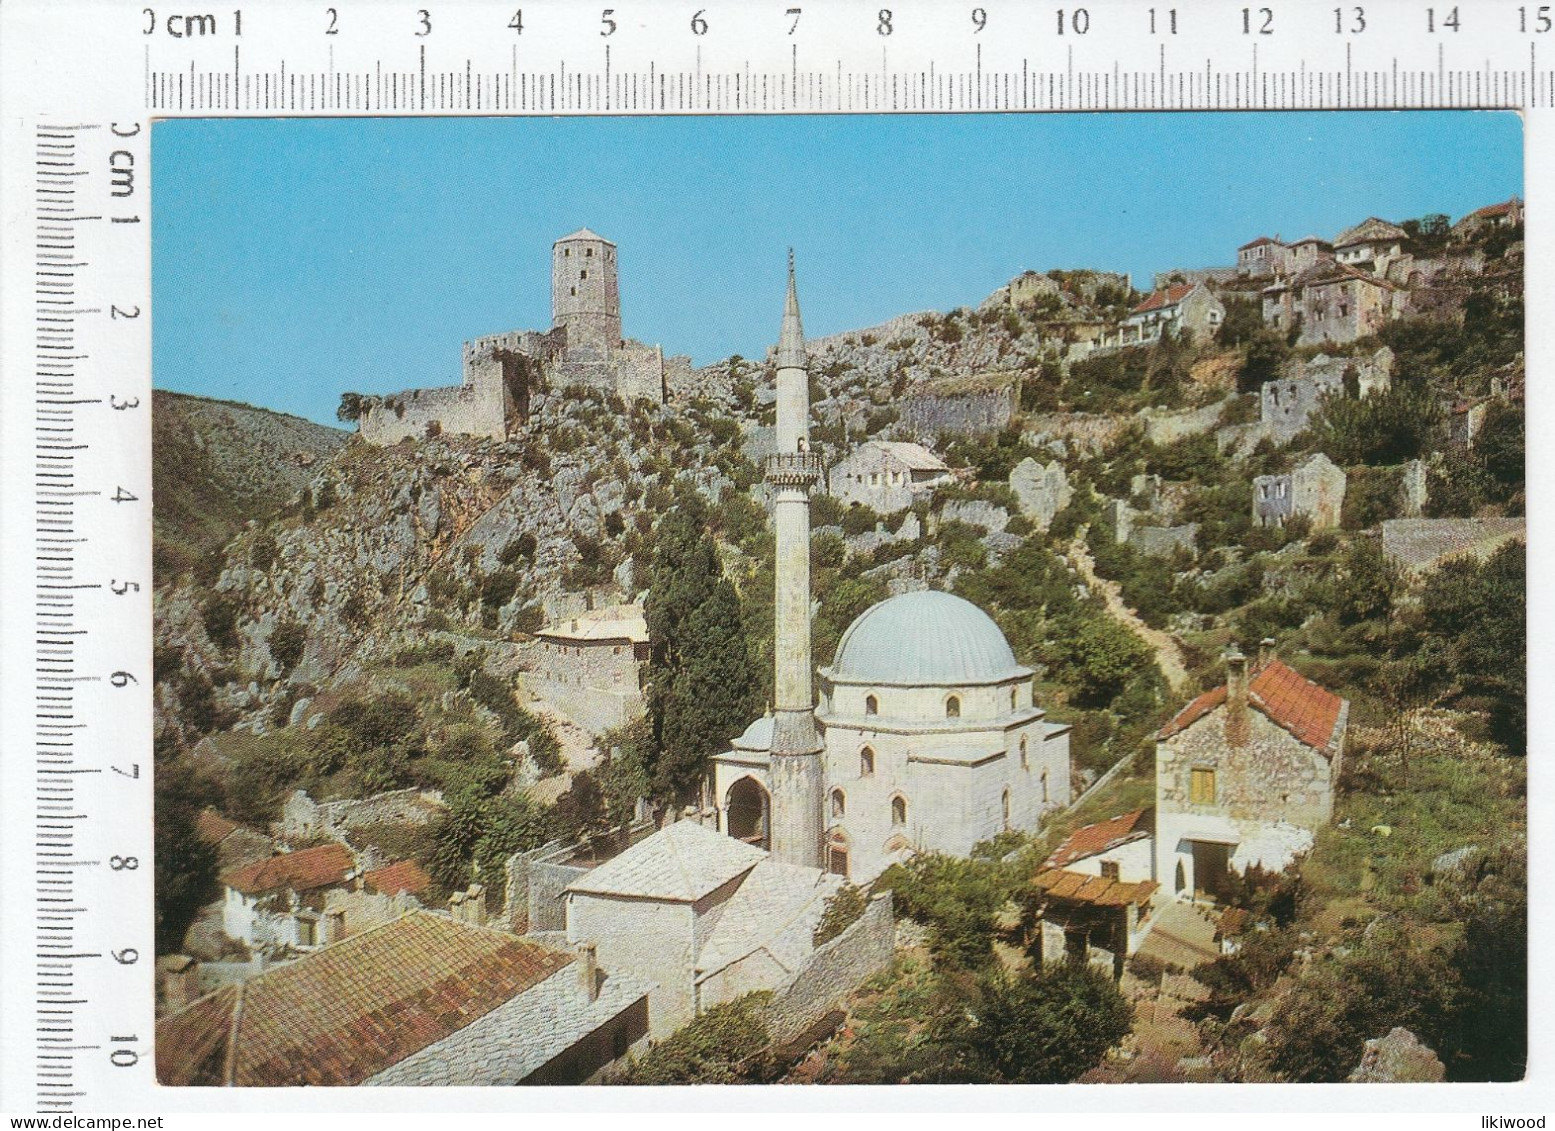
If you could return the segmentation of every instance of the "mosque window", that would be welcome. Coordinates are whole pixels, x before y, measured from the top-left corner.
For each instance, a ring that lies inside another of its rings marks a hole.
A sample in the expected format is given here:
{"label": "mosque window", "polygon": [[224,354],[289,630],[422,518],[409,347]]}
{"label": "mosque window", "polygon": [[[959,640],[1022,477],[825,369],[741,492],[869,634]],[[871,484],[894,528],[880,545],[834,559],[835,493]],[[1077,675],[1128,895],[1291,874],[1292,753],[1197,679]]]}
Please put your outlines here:
{"label": "mosque window", "polygon": [[872,694],[865,697],[865,714],[871,716],[878,714],[878,698]]}
{"label": "mosque window", "polygon": [[1041,798],[1043,803],[1047,803],[1050,799],[1049,794],[1049,787],[1048,774],[1047,770],[1043,770],[1040,777]]}
{"label": "mosque window", "polygon": [[1021,767],[1023,771],[1029,771],[1029,746],[1027,737],[1023,735],[1020,739],[1019,748]]}
{"label": "mosque window", "polygon": [[1002,793],[1002,817],[1003,825],[1008,828],[1010,821],[1010,792],[1008,788],[1005,788]]}
{"label": "mosque window", "polygon": [[893,826],[904,826],[907,822],[907,804],[905,798],[898,796],[891,798],[891,821]]}
{"label": "mosque window", "polygon": [[866,746],[861,750],[860,757],[860,776],[867,777],[873,775],[875,767],[875,755],[873,749]]}
{"label": "mosque window", "polygon": [[830,795],[830,809],[832,818],[841,818],[845,816],[846,808],[845,795],[841,789],[833,789]]}
{"label": "mosque window", "polygon": [[961,713],[961,703],[959,697],[952,695],[946,701],[945,710],[947,718],[959,718]]}
{"label": "mosque window", "polygon": [[1017,689],[1012,687],[1010,690],[1010,708],[1012,712],[1016,710],[1018,705],[1018,694]]}

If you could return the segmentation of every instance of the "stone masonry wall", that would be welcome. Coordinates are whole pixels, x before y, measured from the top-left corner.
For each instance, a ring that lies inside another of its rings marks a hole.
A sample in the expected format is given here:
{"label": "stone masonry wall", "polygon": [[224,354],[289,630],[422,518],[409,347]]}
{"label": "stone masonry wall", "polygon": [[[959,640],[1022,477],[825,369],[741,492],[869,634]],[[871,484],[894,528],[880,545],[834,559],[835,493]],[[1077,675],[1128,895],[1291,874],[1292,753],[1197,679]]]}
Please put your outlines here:
{"label": "stone masonry wall", "polygon": [[862,916],[845,931],[816,950],[808,963],[775,992],[763,1015],[774,1043],[779,1045],[801,1034],[867,979],[891,962],[895,945],[895,925],[891,892],[874,895]]}
{"label": "stone masonry wall", "polygon": [[961,394],[944,394],[924,393],[909,397],[902,402],[900,422],[902,430],[910,434],[942,433],[981,434],[997,431],[1007,426],[1013,418],[1016,406],[1016,393],[1013,384],[1009,388]]}
{"label": "stone masonry wall", "polygon": [[285,802],[280,827],[283,836],[299,840],[324,835],[343,842],[351,831],[372,824],[394,824],[423,826],[431,823],[443,807],[442,796],[436,792],[410,788],[377,794],[366,798],[317,803],[303,790],[295,791]]}
{"label": "stone masonry wall", "polygon": [[406,438],[420,439],[426,437],[429,425],[436,424],[441,431],[452,434],[464,434],[502,439],[506,434],[505,413],[500,389],[460,385],[440,388],[413,389],[370,401],[358,422],[359,432],[363,439],[374,444],[389,445]]}

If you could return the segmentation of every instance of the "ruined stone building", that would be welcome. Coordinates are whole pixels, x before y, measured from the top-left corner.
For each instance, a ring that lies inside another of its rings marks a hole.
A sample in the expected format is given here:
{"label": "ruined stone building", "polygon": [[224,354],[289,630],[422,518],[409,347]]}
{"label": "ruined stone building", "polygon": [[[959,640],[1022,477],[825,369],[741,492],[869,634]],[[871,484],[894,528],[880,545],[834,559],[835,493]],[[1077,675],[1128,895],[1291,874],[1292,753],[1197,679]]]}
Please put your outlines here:
{"label": "ruined stone building", "polygon": [[1263,323],[1281,333],[1297,332],[1296,345],[1344,344],[1377,333],[1389,321],[1403,314],[1407,296],[1398,286],[1381,275],[1370,274],[1352,265],[1341,262],[1329,265],[1319,265],[1290,278],[1277,281],[1261,291]]}
{"label": "ruined stone building", "polygon": [[1283,274],[1288,266],[1290,248],[1277,237],[1260,236],[1237,249],[1237,266],[1239,270],[1253,276]]}
{"label": "ruined stone building", "polygon": [[1309,518],[1313,532],[1339,529],[1347,482],[1346,474],[1322,453],[1315,453],[1297,464],[1287,474],[1258,476],[1254,478],[1252,512],[1254,523],[1259,526],[1278,526],[1297,516]]}
{"label": "ruined stone building", "polygon": [[934,488],[950,481],[950,470],[943,460],[921,444],[897,441],[869,441],[860,445],[827,472],[828,493],[846,505],[864,505],[882,514],[891,514],[908,508],[916,501],[930,495]]}
{"label": "ruined stone building", "polygon": [[1182,899],[1224,895],[1232,873],[1242,873],[1254,865],[1277,872],[1311,847],[1314,831],[1331,820],[1348,722],[1349,702],[1306,679],[1273,656],[1272,642],[1266,641],[1255,662],[1235,651],[1227,658],[1227,683],[1195,698],[1161,729],[1156,740],[1156,878],[1165,890]]}
{"label": "ruined stone building", "polygon": [[1387,392],[1390,387],[1394,357],[1392,349],[1383,346],[1370,355],[1331,357],[1322,353],[1308,360],[1292,359],[1285,363],[1278,378],[1264,383],[1260,391],[1260,423],[1263,434],[1279,444],[1287,443],[1306,428],[1325,397],[1349,395],[1352,391],[1362,398]]}
{"label": "ruined stone building", "polygon": [[586,729],[596,734],[639,718],[644,712],[643,688],[649,653],[649,638],[643,611],[639,605],[616,605],[581,613],[543,626],[523,651],[527,669],[520,678],[525,689],[556,707]]}
{"label": "ruined stone building", "polygon": [[661,348],[622,338],[617,252],[615,243],[585,228],[557,240],[552,249],[552,328],[548,331],[519,330],[484,336],[464,343],[461,352],[462,379],[460,385],[408,390],[391,395],[363,397],[358,433],[369,442],[383,444],[447,433],[502,439],[529,419],[532,399],[542,393],[586,389],[598,394],[663,403],[669,381],[690,374],[690,360],[680,356],[665,358]]}

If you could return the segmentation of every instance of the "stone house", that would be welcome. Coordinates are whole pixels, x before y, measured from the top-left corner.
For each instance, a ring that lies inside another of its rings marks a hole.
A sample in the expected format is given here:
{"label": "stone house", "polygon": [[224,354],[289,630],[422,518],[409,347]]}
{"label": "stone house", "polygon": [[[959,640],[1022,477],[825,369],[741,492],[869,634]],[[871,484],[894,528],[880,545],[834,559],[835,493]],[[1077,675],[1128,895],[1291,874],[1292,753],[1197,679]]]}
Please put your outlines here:
{"label": "stone house", "polygon": [[1165,336],[1176,337],[1191,341],[1206,339],[1217,331],[1225,316],[1224,304],[1202,283],[1195,282],[1174,285],[1153,292],[1137,305],[1119,325],[1116,333],[1106,344],[1121,347],[1153,344]]}
{"label": "stone house", "polygon": [[1016,497],[1022,514],[1031,520],[1036,529],[1046,531],[1056,514],[1070,503],[1073,492],[1062,464],[1055,459],[1045,466],[1029,455],[1012,469],[1009,479],[1009,486]]}
{"label": "stone house", "polygon": [[1287,246],[1285,274],[1294,275],[1311,268],[1331,263],[1335,257],[1333,245],[1315,236],[1307,236]]}
{"label": "stone house", "polygon": [[1356,392],[1362,398],[1387,392],[1391,385],[1393,352],[1385,345],[1369,356],[1331,356],[1320,354],[1308,360],[1292,359],[1283,364],[1279,378],[1263,383],[1260,392],[1260,424],[1263,434],[1280,444],[1288,442],[1307,427],[1312,415],[1320,406],[1324,397],[1348,395],[1347,378],[1353,378]]}
{"label": "stone house", "polygon": [[1254,478],[1252,513],[1254,523],[1259,526],[1279,526],[1295,515],[1310,518],[1312,531],[1339,529],[1347,480],[1345,472],[1331,462],[1324,453],[1315,453],[1299,463],[1288,473],[1280,475],[1262,475]]}
{"label": "stone house", "polygon": [[865,505],[883,515],[906,509],[951,480],[951,472],[945,462],[921,444],[897,441],[867,441],[833,466],[827,474],[828,493],[846,505]]}
{"label": "stone house", "polygon": [[358,869],[354,855],[344,844],[330,843],[293,852],[282,853],[222,873],[224,892],[222,911],[223,930],[228,937],[255,949],[310,949],[337,940],[344,932],[343,923],[334,915],[325,913],[325,892],[344,887]]}
{"label": "stone house", "polygon": [[1127,881],[1059,868],[1042,868],[1031,882],[1032,914],[1038,925],[1037,956],[1041,965],[1069,961],[1082,961],[1105,970],[1114,977],[1122,976],[1125,959],[1139,948],[1152,926],[1153,899],[1160,885],[1154,880]]}
{"label": "stone house", "polygon": [[1345,266],[1368,266],[1378,275],[1385,274],[1390,262],[1404,254],[1409,237],[1401,227],[1375,217],[1370,217],[1359,224],[1340,233],[1333,242],[1334,254],[1338,264]]}
{"label": "stone house", "polygon": [[596,734],[641,717],[644,711],[643,688],[649,656],[650,643],[642,606],[624,603],[588,611],[545,625],[522,650],[527,667],[520,680],[527,691],[547,701],[589,731]]}
{"label": "stone house", "polygon": [[270,837],[232,821],[211,807],[206,807],[196,816],[195,835],[216,850],[219,867],[223,869],[231,869],[270,857],[275,853],[275,843]]}
{"label": "stone house", "polygon": [[1297,673],[1273,656],[1272,642],[1266,641],[1252,672],[1247,658],[1235,651],[1227,658],[1228,682],[1195,698],[1159,731],[1156,742],[1156,877],[1178,899],[1214,898],[1224,892],[1232,874],[1255,866],[1277,872],[1310,848],[1315,830],[1331,820],[1349,715],[1349,703]]}
{"label": "stone house", "polygon": [[1237,266],[1240,271],[1253,276],[1279,275],[1285,273],[1290,257],[1290,248],[1277,237],[1260,236],[1237,249]]}
{"label": "stone house", "polygon": [[1482,231],[1497,227],[1514,227],[1523,224],[1524,208],[1522,199],[1515,196],[1506,201],[1486,206],[1469,213],[1452,226],[1452,233],[1461,238],[1470,237]]}
{"label": "stone house", "polygon": [[289,1086],[577,1084],[595,1079],[604,1068],[644,1045],[648,1027],[647,984],[626,972],[600,969],[587,943],[572,952],[436,913],[415,910],[377,928],[258,974],[242,984],[222,988],[158,1020],[155,1041],[157,1078],[162,1086]]}
{"label": "stone house", "polygon": [[1292,279],[1277,282],[1261,291],[1264,325],[1283,333],[1297,330],[1296,345],[1344,344],[1378,332],[1386,323],[1403,313],[1403,295],[1399,288],[1385,279],[1343,264],[1311,269]]}

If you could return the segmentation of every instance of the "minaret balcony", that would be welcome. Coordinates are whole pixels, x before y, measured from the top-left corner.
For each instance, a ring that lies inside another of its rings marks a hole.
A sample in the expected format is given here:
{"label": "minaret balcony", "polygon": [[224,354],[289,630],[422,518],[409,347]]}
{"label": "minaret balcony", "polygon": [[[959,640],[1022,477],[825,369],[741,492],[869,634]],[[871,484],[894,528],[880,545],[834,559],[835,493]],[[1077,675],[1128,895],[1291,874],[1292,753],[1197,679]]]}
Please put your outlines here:
{"label": "minaret balcony", "polygon": [[822,466],[819,454],[811,451],[772,454],[766,458],[765,479],[769,484],[777,486],[810,486],[821,477]]}

